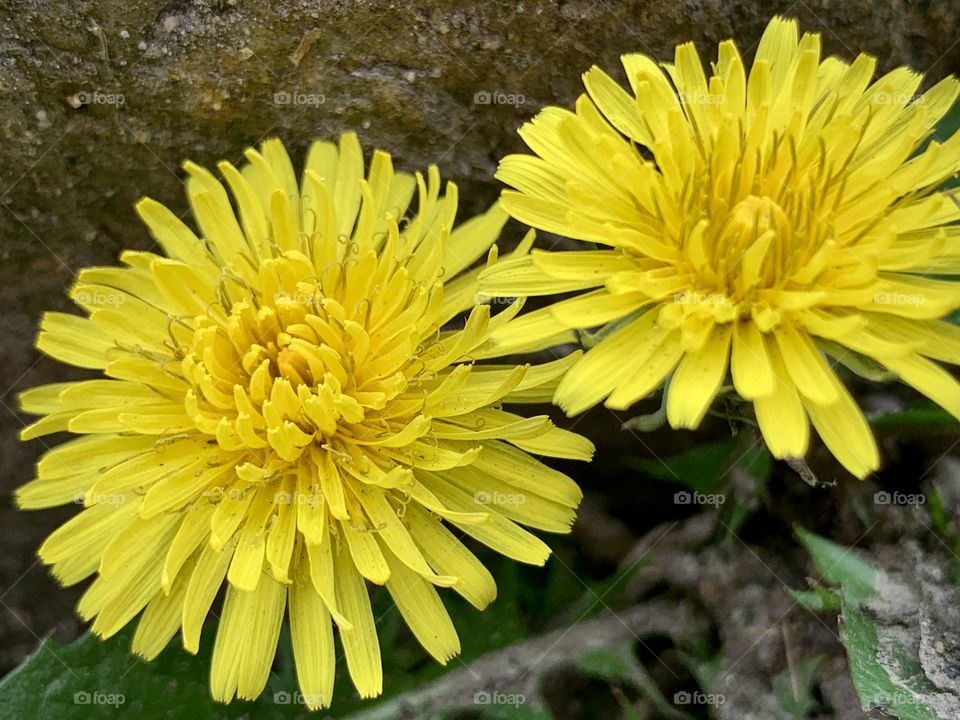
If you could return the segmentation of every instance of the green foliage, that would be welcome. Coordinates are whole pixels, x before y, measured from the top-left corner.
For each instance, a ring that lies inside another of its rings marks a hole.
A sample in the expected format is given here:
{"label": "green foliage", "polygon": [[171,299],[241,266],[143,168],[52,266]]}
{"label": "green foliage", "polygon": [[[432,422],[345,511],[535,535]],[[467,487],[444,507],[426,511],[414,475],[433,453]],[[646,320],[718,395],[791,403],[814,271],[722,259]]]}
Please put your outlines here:
{"label": "green foliage", "polygon": [[774,680],[774,688],[780,706],[789,717],[798,720],[802,720],[811,716],[819,705],[815,697],[816,679],[816,674],[824,659],[821,655],[805,659],[801,662],[787,674],[779,676]]}
{"label": "green foliage", "polygon": [[823,578],[839,588],[841,617],[840,638],[847,651],[851,676],[864,711],[879,709],[902,720],[949,720],[934,709],[928,699],[938,691],[925,675],[915,648],[905,643],[902,634],[888,631],[866,607],[869,601],[879,595],[885,576],[866,561],[859,551],[844,547],[804,530],[798,530],[797,534]]}
{"label": "green foliage", "polygon": [[960,422],[946,411],[930,401],[923,400],[905,409],[893,412],[873,415],[869,418],[871,424],[876,430],[894,432],[900,434],[956,434],[960,429]]}
{"label": "green foliage", "polygon": [[621,686],[632,687],[641,693],[660,716],[668,720],[689,720],[689,715],[676,709],[662,693],[654,681],[642,667],[634,655],[630,642],[615,646],[598,648],[585,655],[578,663],[578,668],[589,676],[606,681],[614,687]]}
{"label": "green foliage", "polygon": [[937,125],[934,132],[934,139],[942,143],[949,139],[952,135],[960,130],[960,102],[956,102],[949,112],[945,115]]}
{"label": "green foliage", "polygon": [[[209,697],[208,680],[215,624],[206,627],[198,656],[188,655],[175,640],[156,660],[148,663],[130,654],[131,627],[105,642],[89,634],[66,646],[48,639],[14,671],[0,681],[0,704],[3,720],[34,720],[43,716],[60,720],[135,717],[139,720],[177,720],[185,716],[201,720],[238,720],[251,717],[261,720],[286,720],[310,717],[349,717],[353,713],[373,707],[379,701],[361,701],[353,690],[343,658],[339,657],[332,710],[311,715],[299,699],[288,631],[282,632],[273,674],[263,695],[255,702],[216,703]],[[551,614],[581,598],[594,598],[558,558],[546,568],[526,568],[481,551],[498,579],[498,598],[481,614],[450,592],[444,599],[460,635],[463,648],[462,661],[467,662],[487,652],[511,645],[539,632]],[[413,639],[387,593],[379,590],[373,594],[373,609],[377,622],[384,665],[384,699],[389,698],[432,680],[449,670],[432,661]],[[522,708],[530,720],[538,720],[532,707]],[[499,708],[486,708],[484,717],[495,718]]]}
{"label": "green foliage", "polygon": [[617,648],[599,647],[588,653],[579,660],[578,667],[589,676],[616,682],[632,682],[636,662],[628,646],[621,646]]}
{"label": "green foliage", "polygon": [[[843,608],[840,637],[848,652],[851,674],[864,710],[878,708],[903,720],[945,720],[922,697],[936,691],[926,678],[918,660],[909,656],[907,648],[893,647],[881,642],[876,625],[867,614],[862,611],[859,605],[844,593]],[[898,671],[894,674],[877,660],[881,652],[896,661]]]}
{"label": "green foliage", "polygon": [[680,484],[696,492],[711,493],[717,491],[736,460],[735,452],[740,443],[739,438],[731,437],[718,442],[702,444],[683,453],[664,458],[627,458],[628,465],[655,479],[667,482]]}
{"label": "green foliage", "polygon": [[701,690],[706,693],[712,693],[722,666],[723,656],[719,651],[712,654],[704,653],[696,655],[680,652],[677,656],[696,681]]}
{"label": "green foliage", "polygon": [[809,553],[818,571],[828,583],[842,587],[845,595],[848,599],[860,603],[875,594],[874,584],[876,573],[873,567],[861,557],[861,553],[854,549],[844,547],[799,527],[796,532],[798,537]]}
{"label": "green foliage", "polygon": [[648,308],[648,306],[644,306],[633,311],[626,316],[610,322],[593,332],[586,330],[581,330],[577,331],[580,342],[584,349],[586,350],[594,346],[620,329],[628,325],[642,315]]}
{"label": "green foliage", "polygon": [[190,656],[178,647],[170,647],[155,661],[149,664],[130,655],[128,646],[133,632],[125,631],[104,643],[89,633],[67,647],[45,638],[37,650],[0,683],[0,699],[6,720],[34,720],[40,717],[93,720],[135,716],[139,720],[176,720],[187,715],[206,720],[234,720],[255,714],[259,720],[284,720],[307,715],[304,706],[282,701],[293,698],[291,685],[274,681],[257,703],[240,702],[225,706],[213,702],[206,685],[212,634],[209,629],[198,657]]}
{"label": "green foliage", "polygon": [[832,611],[839,611],[841,607],[840,598],[839,594],[833,590],[817,584],[812,590],[804,591],[789,590],[790,595],[800,604],[807,609],[813,612]]}

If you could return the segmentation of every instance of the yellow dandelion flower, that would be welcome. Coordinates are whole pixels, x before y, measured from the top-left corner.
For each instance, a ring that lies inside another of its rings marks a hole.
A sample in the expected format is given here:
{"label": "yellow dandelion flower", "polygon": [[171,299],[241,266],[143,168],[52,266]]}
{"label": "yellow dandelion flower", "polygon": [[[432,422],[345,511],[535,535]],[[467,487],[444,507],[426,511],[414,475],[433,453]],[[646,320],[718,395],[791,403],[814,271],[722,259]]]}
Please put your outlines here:
{"label": "yellow dandelion flower", "polygon": [[862,372],[879,364],[960,418],[960,384],[936,362],[960,363],[960,330],[942,318],[960,305],[960,285],[944,277],[960,274],[960,205],[937,187],[960,168],[960,133],[943,143],[927,142],[936,124],[956,101],[960,84],[951,76],[917,96],[921,75],[902,67],[872,81],[876,59],[862,54],[850,64],[832,56],[822,60],[819,34],[798,35],[797,22],[776,17],[767,27],[748,73],[733,41],[722,42],[709,78],[692,43],[677,46],[674,63],[662,66],[640,53],[622,56],[630,94],[596,66],[584,74],[585,90],[573,112],[549,106],[519,132],[535,155],[511,155],[502,160],[497,176],[515,189],[503,192],[502,205],[512,216],[532,226],[604,247],[518,256],[483,272],[480,289],[492,295],[545,295],[572,291],[580,294],[518,319],[493,338],[505,352],[521,337],[526,345],[566,328],[587,328],[613,323],[561,382],[554,399],[571,415],[604,401],[610,409],[625,409],[666,383],[666,415],[674,428],[696,428],[730,375],[735,392],[753,405],[761,432],[775,457],[801,458],[808,448],[810,421],[828,448],[852,474],[862,477],[879,467],[877,446],[866,420],[833,368],[837,362]]}
{"label": "yellow dandelion flower", "polygon": [[[495,355],[488,337],[520,310],[516,304],[491,317],[490,305],[476,305],[478,258],[497,259],[493,244],[508,217],[498,206],[454,228],[458,191],[431,167],[426,177],[394,172],[389,154],[374,152],[367,173],[357,136],[346,133],[337,144],[314,142],[299,184],[284,146],[274,139],[246,152],[246,165],[218,164],[234,201],[212,173],[186,162],[186,188],[199,236],[153,199],[140,200],[136,209],[165,254],[123,252],[123,266],[81,270],[70,295],[89,315],[47,313],[36,344],[45,354],[72,365],[102,371],[104,378],[42,386],[22,393],[23,410],[46,416],[23,430],[24,440],[60,430],[80,435],[43,455],[35,478],[16,493],[22,508],[49,507],[82,498],[85,508],[46,539],[39,554],[65,586],[96,575],[77,607],[97,635],[108,638],[140,614],[132,651],[152,659],[179,630],[186,650],[197,652],[203,622],[222,586],[226,590],[213,652],[210,681],[215,699],[256,698],[267,682],[285,609],[289,616],[299,686],[310,708],[329,705],[334,682],[334,622],[353,682],[362,697],[377,696],[383,687],[380,650],[366,582],[385,586],[423,648],[443,664],[460,651],[458,636],[435,588],[448,586],[480,610],[496,597],[494,579],[460,539],[465,534],[517,561],[543,565],[550,548],[520,525],[551,532],[568,532],[582,493],[571,479],[536,460],[532,454],[586,460],[593,454],[589,440],[553,426],[546,416],[525,417],[501,410],[501,403],[548,401],[569,361],[517,366],[472,363]],[[449,330],[450,321],[469,309],[466,322]],[[407,212],[416,193],[417,213]]]}

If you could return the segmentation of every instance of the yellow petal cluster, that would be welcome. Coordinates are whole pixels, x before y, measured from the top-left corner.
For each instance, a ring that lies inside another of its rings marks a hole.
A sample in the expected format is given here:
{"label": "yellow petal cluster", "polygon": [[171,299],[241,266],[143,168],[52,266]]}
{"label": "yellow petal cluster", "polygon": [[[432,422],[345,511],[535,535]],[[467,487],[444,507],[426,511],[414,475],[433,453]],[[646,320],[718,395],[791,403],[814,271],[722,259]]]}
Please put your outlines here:
{"label": "yellow petal cluster", "polygon": [[616,323],[564,378],[554,398],[571,415],[603,401],[611,409],[625,409],[666,384],[666,415],[673,428],[696,428],[725,385],[752,404],[764,438],[775,457],[800,458],[808,449],[811,425],[848,471],[862,478],[879,467],[878,449],[865,417],[836,373],[836,365],[883,367],[960,418],[960,383],[936,362],[960,363],[960,329],[943,318],[960,305],[960,202],[938,187],[960,169],[960,132],[942,143],[930,140],[933,129],[957,99],[960,83],[950,76],[918,95],[922,75],[901,67],[875,79],[875,58],[862,54],[851,63],[822,55],[819,34],[799,35],[797,22],[776,17],[768,26],[748,70],[732,40],[720,44],[716,60],[707,72],[692,43],[677,46],[673,64],[662,65],[642,54],[622,56],[629,92],[596,66],[584,74],[585,91],[572,111],[549,106],[520,131],[533,153],[507,156],[497,176],[514,189],[503,192],[502,205],[512,216],[531,226],[602,247],[562,252],[535,252],[507,260],[481,273],[482,291],[491,295],[523,296],[575,292],[574,296],[524,316],[495,334],[493,342],[506,351],[518,342],[549,344],[559,331]]}
{"label": "yellow petal cluster", "polygon": [[[285,612],[289,617],[299,686],[309,708],[329,706],[334,684],[334,626],[358,694],[373,697],[383,689],[380,652],[367,584],[385,586],[417,640],[442,664],[460,651],[459,639],[436,588],[450,588],[481,610],[497,595],[493,577],[462,541],[464,534],[520,562],[544,564],[549,546],[522,526],[559,533],[569,531],[581,493],[574,482],[533,455],[587,460],[594,449],[588,440],[554,426],[545,415],[529,417],[502,410],[502,403],[544,402],[576,356],[537,366],[478,363],[498,355],[489,338],[519,312],[520,302],[491,317],[491,305],[477,303],[477,260],[497,261],[495,241],[508,216],[498,207],[456,226],[457,189],[432,167],[425,176],[394,172],[389,154],[374,151],[367,171],[356,135],[345,134],[338,143],[315,142],[299,179],[281,142],[272,139],[247,152],[244,165],[218,164],[225,184],[200,166],[186,162],[186,190],[199,234],[162,205],[146,198],[136,208],[163,252],[124,252],[121,266],[81,270],[70,295],[86,314],[46,313],[36,346],[54,359],[103,373],[98,379],[41,386],[22,393],[22,409],[44,417],[23,430],[24,440],[64,430],[79,436],[43,454],[34,479],[19,489],[16,500],[27,509],[81,501],[85,508],[46,539],[39,554],[65,586],[94,577],[78,606],[96,634],[107,638],[138,617],[132,650],[151,659],[179,632],[185,649],[196,653],[205,619],[222,587],[225,591],[209,678],[215,699],[257,698],[267,682]],[[528,251],[532,234],[513,255]]]}

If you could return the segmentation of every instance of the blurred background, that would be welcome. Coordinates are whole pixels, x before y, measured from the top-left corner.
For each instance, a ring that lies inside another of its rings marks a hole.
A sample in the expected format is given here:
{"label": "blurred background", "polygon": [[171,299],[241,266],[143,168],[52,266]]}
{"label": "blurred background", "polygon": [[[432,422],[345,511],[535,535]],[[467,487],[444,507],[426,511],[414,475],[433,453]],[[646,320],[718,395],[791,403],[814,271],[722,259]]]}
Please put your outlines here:
{"label": "blurred background", "polygon": [[[67,642],[83,632],[72,611],[79,591],[60,589],[35,558],[36,547],[74,508],[26,513],[16,512],[9,492],[32,477],[32,465],[51,439],[20,444],[17,392],[29,386],[81,376],[37,354],[32,343],[41,312],[68,309],[65,293],[79,267],[113,263],[122,248],[146,249],[153,245],[131,207],[146,194],[183,213],[180,162],[238,161],[244,148],[274,134],[284,140],[298,167],[309,141],[356,129],[367,152],[375,146],[392,152],[397,168],[412,171],[434,164],[461,188],[462,218],[490,204],[499,192],[492,175],[498,158],[521,147],[515,129],[547,103],[570,107],[581,90],[580,74],[595,63],[622,79],[618,55],[638,51],[669,62],[675,44],[692,39],[709,62],[719,41],[733,36],[748,58],[771,14],[797,16],[804,30],[821,32],[826,53],[850,59],[863,50],[878,57],[881,71],[907,63],[934,81],[960,68],[956,0],[917,0],[913,2],[694,0],[667,3],[609,0],[429,0],[425,2],[213,0],[195,2],[0,0],[0,444],[0,674],[11,670],[47,636]],[[875,481],[858,484],[816,451],[810,461],[818,477],[837,485],[811,488],[786,466],[771,465],[755,441],[717,417],[696,433],[621,431],[622,418],[600,408],[576,420],[576,429],[598,442],[598,460],[589,467],[567,467],[587,493],[573,536],[550,540],[558,555],[545,569],[519,568],[486,555],[501,585],[501,598],[482,616],[457,606],[454,620],[464,631],[464,660],[522,645],[475,672],[501,674],[513,663],[537,668],[477,685],[459,660],[452,665],[475,691],[529,692],[536,685],[555,717],[772,717],[779,676],[801,708],[788,717],[863,717],[846,676],[834,618],[823,618],[797,606],[785,588],[804,588],[810,565],[790,533],[797,522],[846,544],[893,545],[907,539],[920,549],[950,544],[925,508],[876,501],[877,493],[937,492],[947,507],[957,496],[956,427],[917,430],[914,422],[892,420],[879,429],[888,463]],[[399,627],[387,691],[397,693],[439,674]],[[888,386],[857,397],[866,408],[895,415],[916,398]],[[725,703],[683,703],[719,673],[723,675]],[[628,647],[628,654],[583,660],[584,648],[599,637],[599,647]],[[488,709],[481,696],[467,712],[534,712],[529,702]],[[723,496],[724,502],[699,502],[695,494]],[[438,697],[466,692],[447,683]],[[556,647],[575,662],[554,661]]]}

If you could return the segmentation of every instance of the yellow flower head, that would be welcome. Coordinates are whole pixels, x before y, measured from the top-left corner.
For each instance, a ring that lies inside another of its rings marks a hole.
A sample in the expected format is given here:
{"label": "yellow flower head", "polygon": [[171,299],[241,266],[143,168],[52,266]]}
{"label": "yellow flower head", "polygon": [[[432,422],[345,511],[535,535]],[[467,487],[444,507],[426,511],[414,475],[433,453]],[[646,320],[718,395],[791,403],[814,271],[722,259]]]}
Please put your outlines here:
{"label": "yellow flower head", "polygon": [[[268,678],[284,611],[288,608],[299,686],[310,708],[329,705],[334,681],[334,622],[355,687],[363,698],[382,692],[380,651],[365,580],[386,587],[413,634],[441,664],[460,652],[459,640],[434,586],[449,587],[481,609],[497,594],[492,576],[459,539],[463,533],[518,561],[543,564],[550,549],[519,524],[557,533],[569,530],[581,493],[573,481],[527,454],[589,460],[592,444],[539,416],[528,418],[502,411],[499,403],[548,401],[568,360],[538,366],[474,365],[473,360],[496,356],[487,338],[520,309],[515,305],[491,318],[489,305],[475,305],[478,271],[467,268],[489,251],[507,218],[498,206],[454,229],[457,189],[449,182],[443,195],[435,166],[423,177],[394,172],[389,154],[374,152],[367,175],[357,137],[346,133],[337,144],[314,142],[299,184],[285,149],[276,139],[246,152],[246,165],[218,164],[234,199],[210,172],[186,162],[187,190],[199,237],[161,204],[145,198],[136,208],[165,254],[124,252],[123,266],[81,270],[70,295],[90,316],[48,313],[43,320],[37,348],[66,363],[102,371],[107,378],[47,385],[22,393],[23,409],[45,417],[23,431],[24,439],[66,430],[81,436],[47,452],[37,464],[37,478],[18,490],[19,505],[38,509],[81,499],[86,508],[47,538],[39,554],[65,586],[96,576],[78,605],[99,636],[110,637],[140,613],[132,650],[152,659],[179,630],[186,650],[197,652],[202,625],[222,585],[226,588],[209,678],[215,699],[257,698]],[[466,309],[470,316],[454,330],[445,327]],[[416,192],[417,213],[407,213]]]}
{"label": "yellow flower head", "polygon": [[554,398],[570,415],[605,400],[608,407],[623,410],[666,383],[666,413],[672,427],[697,428],[730,373],[735,391],[753,404],[760,428],[774,456],[798,459],[808,450],[810,420],[826,445],[851,473],[863,477],[878,467],[878,451],[867,422],[825,356],[861,371],[879,364],[960,418],[960,385],[933,360],[960,363],[960,329],[941,318],[960,305],[960,284],[928,276],[960,274],[960,204],[936,187],[960,168],[960,133],[941,144],[926,140],[957,97],[960,84],[952,76],[917,96],[921,75],[902,67],[872,81],[876,59],[862,54],[850,65],[834,57],[822,59],[819,34],[798,35],[796,21],[775,18],[766,29],[748,73],[733,41],[723,42],[708,77],[692,43],[678,46],[674,63],[662,67],[644,55],[622,56],[630,94],[596,66],[584,74],[586,90],[572,112],[550,106],[520,130],[523,138],[537,156],[513,155],[504,158],[497,176],[517,190],[503,192],[502,205],[517,220],[604,248],[517,256],[482,273],[481,291],[500,295],[543,295],[571,291],[589,291],[519,319],[494,337],[504,350],[521,337],[528,343],[564,328],[586,328],[618,321],[563,379]]}

